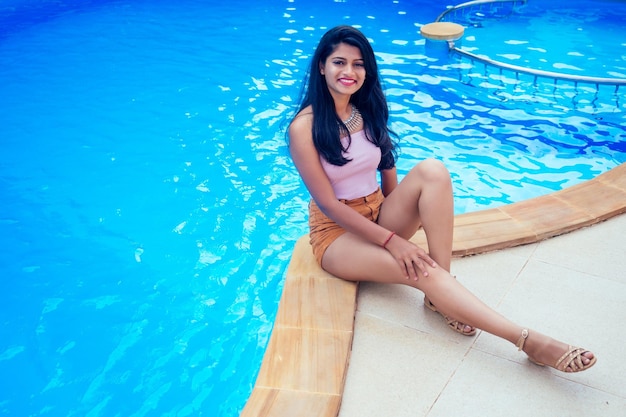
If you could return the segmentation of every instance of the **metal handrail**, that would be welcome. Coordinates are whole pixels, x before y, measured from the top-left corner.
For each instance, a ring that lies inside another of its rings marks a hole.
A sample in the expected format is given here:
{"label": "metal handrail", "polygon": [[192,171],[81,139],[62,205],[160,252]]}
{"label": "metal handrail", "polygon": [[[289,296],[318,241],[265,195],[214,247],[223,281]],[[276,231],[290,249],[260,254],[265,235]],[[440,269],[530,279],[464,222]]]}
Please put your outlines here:
{"label": "metal handrail", "polygon": [[533,69],[505,63],[482,57],[453,46],[452,45],[451,50],[469,58],[486,64],[505,69],[538,77],[549,78],[559,80],[571,81],[575,83],[581,82],[599,85],[613,85],[618,86],[626,85],[626,79],[616,78],[607,78],[576,75]]}
{"label": "metal handrail", "polygon": [[[537,77],[548,78],[556,80],[570,81],[576,83],[586,83],[598,85],[615,85],[617,89],[621,86],[626,84],[626,79],[618,78],[607,78],[601,77],[583,76],[540,70],[509,64],[483,57],[466,51],[456,47],[453,42],[449,42],[450,50],[470,59],[476,61],[499,68],[504,69]],[[526,4],[528,0],[474,0],[457,5],[449,8],[437,17],[436,22],[440,21],[449,13],[468,7],[493,3],[518,3]]]}
{"label": "metal handrail", "polygon": [[438,16],[435,20],[437,22],[441,21],[448,13],[467,7],[478,5],[493,3],[499,3],[512,2],[514,3],[521,2],[525,4],[528,0],[474,0],[476,1],[471,1],[454,6],[449,8]]}

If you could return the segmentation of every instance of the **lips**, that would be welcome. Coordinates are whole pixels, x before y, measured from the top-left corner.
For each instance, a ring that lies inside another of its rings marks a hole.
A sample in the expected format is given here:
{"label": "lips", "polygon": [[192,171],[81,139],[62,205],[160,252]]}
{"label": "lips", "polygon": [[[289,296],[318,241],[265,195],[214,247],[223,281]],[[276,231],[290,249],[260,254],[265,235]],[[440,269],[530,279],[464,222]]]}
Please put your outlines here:
{"label": "lips", "polygon": [[352,86],[356,84],[356,80],[350,79],[342,78],[338,80],[339,82],[340,83],[345,86]]}

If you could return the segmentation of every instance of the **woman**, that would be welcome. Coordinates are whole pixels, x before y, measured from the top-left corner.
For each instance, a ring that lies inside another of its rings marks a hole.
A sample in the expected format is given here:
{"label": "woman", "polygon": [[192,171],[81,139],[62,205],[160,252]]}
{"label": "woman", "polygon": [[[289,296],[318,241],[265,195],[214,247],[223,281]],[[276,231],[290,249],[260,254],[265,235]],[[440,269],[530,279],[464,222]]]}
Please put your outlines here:
{"label": "woman", "polygon": [[[288,132],[291,156],[312,198],[309,208],[310,239],[315,257],[323,269],[336,276],[351,281],[371,281],[411,285],[425,293],[425,305],[441,314],[453,330],[471,336],[477,327],[511,342],[526,353],[530,360],[540,365],[547,364],[563,372],[578,372],[595,365],[596,357],[586,349],[574,348],[537,332],[519,326],[492,310],[460,284],[450,273],[453,226],[453,200],[450,176],[443,164],[435,160],[426,160],[416,165],[398,184],[395,163],[395,147],[388,128],[388,109],[381,85],[372,47],[361,32],[349,26],[339,26],[328,31],[322,38],[312,59],[300,108],[290,124]],[[427,238],[429,253],[409,241],[419,227],[423,227]],[[380,173],[380,187],[378,182],[377,169]]]}

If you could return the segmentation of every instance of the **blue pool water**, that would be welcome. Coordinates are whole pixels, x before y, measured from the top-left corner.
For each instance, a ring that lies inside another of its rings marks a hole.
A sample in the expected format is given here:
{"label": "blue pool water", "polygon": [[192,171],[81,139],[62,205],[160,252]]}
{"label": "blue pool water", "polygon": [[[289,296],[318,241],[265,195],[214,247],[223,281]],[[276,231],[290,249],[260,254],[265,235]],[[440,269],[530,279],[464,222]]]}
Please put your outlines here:
{"label": "blue pool water", "polygon": [[[471,81],[464,63],[426,55],[418,27],[434,20],[442,8],[428,1],[238,1],[162,0],[60,1],[10,0],[0,3],[0,246],[0,416],[237,416],[249,395],[272,327],[293,243],[306,232],[307,194],[288,158],[283,128],[297,98],[304,69],[321,33],[340,22],[359,26],[373,41],[390,101],[393,128],[402,136],[400,175],[423,157],[442,158],[453,173],[457,213],[496,206],[551,192],[584,181],[626,161],[625,93],[602,94],[594,105],[585,105],[585,96],[535,95],[531,98]],[[503,53],[486,47],[477,28],[465,43],[485,53]],[[624,61],[609,53],[613,72],[623,72]],[[539,29],[524,41],[543,43],[547,34]],[[566,54],[559,62],[576,67]]]}

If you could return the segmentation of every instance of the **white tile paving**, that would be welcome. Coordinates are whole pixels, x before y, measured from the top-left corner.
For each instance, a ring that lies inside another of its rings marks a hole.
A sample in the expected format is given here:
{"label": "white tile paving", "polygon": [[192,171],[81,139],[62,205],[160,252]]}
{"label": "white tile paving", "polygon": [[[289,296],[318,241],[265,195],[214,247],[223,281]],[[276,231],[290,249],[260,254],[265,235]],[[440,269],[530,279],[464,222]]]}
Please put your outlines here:
{"label": "white tile paving", "polygon": [[600,224],[535,244],[454,260],[451,268],[459,280],[483,300],[514,321],[573,344],[588,348],[598,356],[598,364],[583,373],[567,374],[533,365],[510,343],[482,332],[475,337],[465,337],[448,330],[442,318],[423,307],[421,293],[408,287],[365,283],[360,286],[354,340],[340,417],[420,417],[478,416],[485,417],[518,416],[626,416],[626,214]]}

